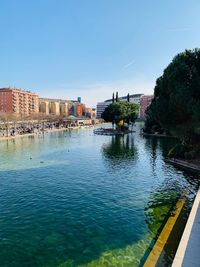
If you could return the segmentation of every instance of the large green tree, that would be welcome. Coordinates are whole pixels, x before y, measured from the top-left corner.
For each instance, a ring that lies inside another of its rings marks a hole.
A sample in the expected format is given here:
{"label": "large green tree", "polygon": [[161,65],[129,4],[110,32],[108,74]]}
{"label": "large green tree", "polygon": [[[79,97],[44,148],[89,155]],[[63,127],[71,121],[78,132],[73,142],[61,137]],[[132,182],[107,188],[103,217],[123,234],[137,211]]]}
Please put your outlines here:
{"label": "large green tree", "polygon": [[138,105],[132,103],[126,102],[114,102],[107,107],[104,112],[103,112],[101,117],[107,122],[109,122],[114,123],[118,125],[122,120],[123,122],[124,123],[134,123],[137,118],[138,114]]}
{"label": "large green tree", "polygon": [[162,76],[157,79],[154,94],[154,98],[146,113],[147,115],[147,124],[155,122],[164,128],[176,133],[177,134],[182,136],[188,136],[188,133],[197,133],[200,126],[200,49],[196,49],[192,50],[187,50],[184,52],[177,55],[164,71]]}

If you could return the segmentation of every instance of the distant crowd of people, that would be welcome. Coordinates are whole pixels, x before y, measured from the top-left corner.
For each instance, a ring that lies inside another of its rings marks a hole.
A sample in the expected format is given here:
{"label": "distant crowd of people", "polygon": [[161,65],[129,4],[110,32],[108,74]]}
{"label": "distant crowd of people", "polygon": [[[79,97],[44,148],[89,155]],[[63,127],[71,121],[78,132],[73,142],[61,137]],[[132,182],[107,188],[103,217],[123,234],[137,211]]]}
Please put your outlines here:
{"label": "distant crowd of people", "polygon": [[63,127],[63,125],[58,125],[60,124],[56,122],[52,123],[48,122],[46,123],[39,123],[32,125],[29,124],[25,125],[16,125],[18,126],[11,125],[11,126],[7,128],[5,125],[1,125],[0,128],[0,135],[1,137],[8,136],[12,136],[28,134],[35,133],[41,133],[45,131],[50,130],[61,127]]}

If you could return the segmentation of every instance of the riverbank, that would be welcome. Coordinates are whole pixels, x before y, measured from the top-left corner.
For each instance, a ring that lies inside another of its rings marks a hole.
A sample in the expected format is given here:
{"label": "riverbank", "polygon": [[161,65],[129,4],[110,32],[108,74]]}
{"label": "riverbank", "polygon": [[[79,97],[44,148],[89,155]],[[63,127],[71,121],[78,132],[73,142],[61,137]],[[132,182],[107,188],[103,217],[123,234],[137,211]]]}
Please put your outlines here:
{"label": "riverbank", "polygon": [[184,168],[194,171],[196,171],[200,172],[200,159],[188,160],[183,160],[172,158],[173,159],[168,158],[164,160],[168,163],[170,163],[174,165]]}
{"label": "riverbank", "polygon": [[200,188],[196,196],[194,203],[187,222],[185,229],[183,234],[177,251],[174,259],[172,267],[186,267],[191,266],[195,267],[199,266],[200,260],[200,253],[199,255],[200,247],[200,238],[199,240],[200,232],[200,226],[199,228],[200,222]]}
{"label": "riverbank", "polygon": [[[25,137],[30,136],[35,136],[47,133],[49,133],[61,131],[71,130],[75,129],[79,129],[81,127],[71,127],[69,128],[57,128],[49,129],[42,131],[38,131],[33,133],[17,134],[19,135],[9,136],[2,136],[0,137],[0,141],[7,140],[13,140],[13,139]],[[90,127],[94,127],[92,126],[80,126],[86,128]]]}
{"label": "riverbank", "polygon": [[93,134],[102,135],[106,135],[110,136],[117,135],[123,135],[131,133],[133,133],[136,131],[132,130],[120,131],[115,129],[109,128],[98,128],[93,131],[95,133]]}
{"label": "riverbank", "polygon": [[161,134],[153,134],[145,133],[141,133],[141,136],[145,136],[143,137],[147,136],[156,137],[167,138],[171,138],[178,139],[178,137],[169,135]]}

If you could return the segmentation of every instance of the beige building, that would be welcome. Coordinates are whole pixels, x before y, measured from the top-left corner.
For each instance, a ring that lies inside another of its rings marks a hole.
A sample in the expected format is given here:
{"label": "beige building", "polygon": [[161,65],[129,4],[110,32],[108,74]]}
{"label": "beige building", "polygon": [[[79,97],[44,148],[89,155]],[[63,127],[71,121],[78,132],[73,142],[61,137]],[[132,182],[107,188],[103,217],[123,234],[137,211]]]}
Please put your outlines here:
{"label": "beige building", "polygon": [[69,114],[69,106],[67,102],[62,102],[64,103],[60,103],[60,114],[63,115],[64,115],[68,116]]}
{"label": "beige building", "polygon": [[58,115],[63,115],[68,116],[69,114],[69,110],[71,106],[70,105],[71,101],[59,99],[44,98],[40,98],[39,101],[40,108],[40,112],[45,114],[47,115],[51,114]]}
{"label": "beige building", "polygon": [[60,104],[61,103],[57,102],[53,101],[55,102],[50,102],[50,113],[56,115],[60,115]]}
{"label": "beige building", "polygon": [[39,101],[39,105],[40,109],[39,107],[40,112],[47,115],[52,114],[56,115],[60,115],[60,106],[59,108],[60,102],[62,100],[57,99],[45,98],[40,98]]}
{"label": "beige building", "polygon": [[50,112],[49,107],[49,102],[47,101],[40,101],[40,112],[45,114],[48,115],[49,115]]}

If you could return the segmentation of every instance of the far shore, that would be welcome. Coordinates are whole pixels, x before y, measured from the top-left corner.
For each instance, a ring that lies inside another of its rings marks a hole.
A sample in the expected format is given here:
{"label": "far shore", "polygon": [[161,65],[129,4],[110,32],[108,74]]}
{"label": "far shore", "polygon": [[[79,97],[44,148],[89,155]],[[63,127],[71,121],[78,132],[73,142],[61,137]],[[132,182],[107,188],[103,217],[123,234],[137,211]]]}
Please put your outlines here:
{"label": "far shore", "polygon": [[[55,132],[59,131],[63,131],[68,130],[78,129],[78,127],[64,128],[65,127],[61,128],[57,128],[49,129],[42,131],[42,130],[37,132],[31,133],[19,134],[12,136],[2,136],[0,137],[0,141],[7,140],[13,140],[13,139],[25,137],[30,136],[37,136],[42,134]],[[84,126],[82,127],[86,127],[88,126]],[[92,127],[92,126],[93,125],[89,126]]]}

